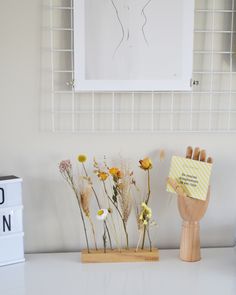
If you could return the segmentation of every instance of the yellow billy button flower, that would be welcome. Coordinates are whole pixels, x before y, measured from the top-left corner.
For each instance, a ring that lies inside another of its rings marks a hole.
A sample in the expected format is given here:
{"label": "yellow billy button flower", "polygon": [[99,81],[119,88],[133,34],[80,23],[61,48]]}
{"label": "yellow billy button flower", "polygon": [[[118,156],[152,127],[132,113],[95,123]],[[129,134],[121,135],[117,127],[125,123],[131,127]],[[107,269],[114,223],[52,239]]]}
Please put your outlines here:
{"label": "yellow billy button flower", "polygon": [[140,165],[140,168],[144,170],[148,170],[152,168],[152,162],[150,158],[147,157],[139,161]]}
{"label": "yellow billy button flower", "polygon": [[107,209],[99,209],[96,216],[97,219],[102,221],[106,219],[109,212]]}
{"label": "yellow billy button flower", "polygon": [[86,155],[80,154],[80,156],[79,154],[77,158],[80,163],[82,163],[86,162],[87,158]]}
{"label": "yellow billy button flower", "polygon": [[98,174],[99,179],[102,181],[104,181],[108,178],[109,174],[105,172],[101,171],[99,171]]}

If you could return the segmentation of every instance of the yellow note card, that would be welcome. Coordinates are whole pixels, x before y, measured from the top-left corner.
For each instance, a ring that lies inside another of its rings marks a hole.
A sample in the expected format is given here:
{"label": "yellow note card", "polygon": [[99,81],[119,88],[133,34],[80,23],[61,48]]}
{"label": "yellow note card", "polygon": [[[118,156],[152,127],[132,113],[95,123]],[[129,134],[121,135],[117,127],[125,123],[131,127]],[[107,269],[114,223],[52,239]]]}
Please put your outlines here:
{"label": "yellow note card", "polygon": [[[179,183],[189,197],[202,200],[206,200],[210,178],[212,166],[212,164],[198,161],[184,158],[176,156],[172,156],[171,165],[169,175],[169,177],[173,179]],[[167,191],[170,192],[175,193],[172,187],[167,183]]]}

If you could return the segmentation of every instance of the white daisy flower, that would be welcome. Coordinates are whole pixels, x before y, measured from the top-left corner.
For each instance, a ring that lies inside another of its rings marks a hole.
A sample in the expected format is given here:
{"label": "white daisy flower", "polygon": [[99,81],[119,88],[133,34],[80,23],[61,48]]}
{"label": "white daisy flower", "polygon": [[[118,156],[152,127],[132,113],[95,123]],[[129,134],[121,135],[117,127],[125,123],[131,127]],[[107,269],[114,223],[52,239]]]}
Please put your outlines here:
{"label": "white daisy flower", "polygon": [[99,210],[98,211],[96,217],[98,220],[102,220],[102,221],[106,219],[109,212],[107,209],[101,209]]}

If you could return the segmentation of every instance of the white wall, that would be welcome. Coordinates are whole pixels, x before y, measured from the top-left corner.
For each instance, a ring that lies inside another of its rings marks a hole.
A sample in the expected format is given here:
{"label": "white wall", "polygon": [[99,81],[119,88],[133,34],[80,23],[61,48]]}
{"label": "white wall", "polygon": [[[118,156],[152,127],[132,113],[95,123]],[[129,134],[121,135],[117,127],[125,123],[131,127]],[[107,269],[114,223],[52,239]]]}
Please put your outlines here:
{"label": "white wall", "polygon": [[[48,132],[40,131],[41,101],[40,91],[41,85],[41,0],[9,0],[0,2],[0,133],[1,137],[0,154],[0,174],[13,174],[23,177],[24,181],[23,185],[25,245],[27,252],[46,251],[76,250],[84,246],[82,229],[78,210],[72,194],[58,173],[57,165],[60,160],[66,158],[74,159],[78,153],[86,153],[91,161],[94,154],[101,158],[105,153],[109,157],[113,158],[119,153],[135,162],[146,154],[152,156],[156,164],[158,160],[158,150],[163,147],[167,153],[165,162],[152,171],[153,185],[152,203],[155,216],[158,218],[159,228],[153,231],[154,241],[159,247],[178,247],[181,224],[177,209],[175,196],[170,203],[169,195],[165,191],[165,179],[167,175],[171,154],[183,155],[186,145],[200,146],[206,148],[215,160],[212,178],[212,192],[210,205],[206,215],[201,224],[202,228],[202,246],[233,246],[236,229],[236,189],[235,185],[236,145],[236,135],[214,134],[129,134],[125,135],[103,134],[55,134]],[[133,243],[137,237],[134,231],[132,238]],[[132,220],[130,227],[134,226]]]}

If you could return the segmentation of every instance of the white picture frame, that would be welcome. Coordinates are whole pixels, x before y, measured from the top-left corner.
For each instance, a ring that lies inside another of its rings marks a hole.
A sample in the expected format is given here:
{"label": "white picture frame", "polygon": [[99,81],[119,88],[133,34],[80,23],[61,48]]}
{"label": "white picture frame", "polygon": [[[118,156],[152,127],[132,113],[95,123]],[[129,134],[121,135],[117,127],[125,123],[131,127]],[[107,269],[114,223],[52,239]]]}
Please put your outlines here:
{"label": "white picture frame", "polygon": [[194,0],[87,0],[74,0],[74,88],[76,92],[91,91],[186,91],[191,90],[191,85],[193,61],[194,4]]}

